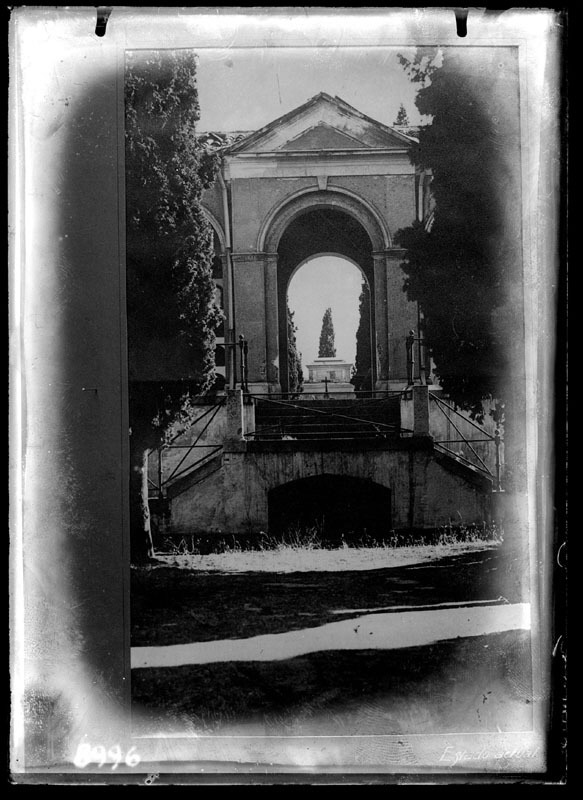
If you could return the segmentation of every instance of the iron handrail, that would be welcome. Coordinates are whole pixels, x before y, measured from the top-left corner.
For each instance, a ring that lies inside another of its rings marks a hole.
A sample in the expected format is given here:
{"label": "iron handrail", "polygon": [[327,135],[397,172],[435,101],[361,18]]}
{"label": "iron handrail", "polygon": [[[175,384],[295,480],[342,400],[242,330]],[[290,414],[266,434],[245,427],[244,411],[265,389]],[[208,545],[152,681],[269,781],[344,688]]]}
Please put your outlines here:
{"label": "iron handrail", "polygon": [[[308,413],[302,413],[292,414],[290,410],[290,413],[286,415],[284,411],[276,417],[279,419],[298,420],[312,420],[316,418]],[[341,413],[341,412],[332,411],[330,412],[324,412],[327,416],[336,418],[339,417],[355,421],[361,421],[365,420],[365,417]],[[275,418],[275,414],[271,414],[260,417],[267,422],[270,420]],[[367,422],[376,423],[377,419],[366,419]],[[296,411],[302,411],[304,410],[296,407]],[[386,425],[391,423],[382,423]]]}
{"label": "iron handrail", "polygon": [[[463,438],[462,441],[468,445],[483,465],[483,462],[475,451],[471,446],[470,442],[494,442],[496,450],[495,455],[495,477],[486,465],[484,465],[488,471],[488,474],[495,478],[496,486],[496,491],[502,491],[500,477],[501,470],[500,451],[500,447],[502,440],[499,429],[497,427],[493,436],[472,420],[467,418],[443,400],[436,396],[430,394],[430,397],[437,403],[439,408],[456,430]],[[487,439],[467,439],[458,429],[452,419],[448,416],[443,407],[456,414],[473,427],[480,431]],[[450,443],[455,443],[458,441],[452,439]]]}
{"label": "iron handrail", "polygon": [[188,444],[186,445],[166,445],[158,449],[161,450],[185,449],[202,448],[206,448],[218,446],[222,446],[223,445],[205,444]]}
{"label": "iron handrail", "polygon": [[[265,431],[298,428],[314,428],[319,427],[323,429],[335,424],[338,428],[337,422],[331,421],[327,424],[315,419],[311,421],[299,420],[290,420],[286,423],[281,421],[276,423],[262,425],[257,430]],[[376,429],[381,425],[383,430],[399,430],[400,426],[395,423],[377,423],[373,421],[366,421],[370,428],[374,427]],[[363,424],[362,420],[355,419],[354,424]],[[350,430],[355,426],[347,426],[343,429]]]}
{"label": "iron handrail", "polygon": [[469,440],[465,439],[441,440],[434,440],[434,444],[453,444],[458,443],[477,442],[483,443],[486,442],[491,442],[493,438],[488,438],[484,439],[473,439]]}
{"label": "iron handrail", "polygon": [[193,463],[188,465],[177,473],[175,469],[172,474],[161,483],[161,486],[167,486],[172,480],[176,480],[180,477],[188,473],[201,466],[206,461],[210,459],[218,453],[218,452],[223,450],[223,445],[201,445],[198,447],[205,447],[212,448],[212,451],[202,456]]}
{"label": "iron handrail", "polygon": [[444,447],[437,442],[434,442],[438,449],[456,459],[463,462],[468,466],[483,474],[485,474],[491,478],[494,478],[493,474],[490,471],[485,465],[483,469],[472,462],[463,456],[448,449],[449,448]]}
{"label": "iron handrail", "polygon": [[275,393],[261,392],[254,392],[249,395],[252,399],[258,398],[259,399],[268,398],[266,399],[280,398],[284,399],[293,394],[293,399],[288,401],[298,400],[302,401],[302,395],[311,396],[331,397],[336,394],[340,395],[345,394],[349,394],[355,401],[361,399],[363,394],[371,395],[370,399],[376,399],[383,400],[375,396],[382,395],[398,396],[407,393],[408,389],[406,388],[401,390],[374,390],[363,392],[359,391],[333,392],[324,392],[304,391],[299,393],[295,392],[279,392]]}
{"label": "iron handrail", "polygon": [[[164,450],[180,450],[186,448],[184,447],[192,448],[194,445],[182,444],[170,444],[157,449],[161,452]],[[213,454],[209,452],[209,454],[200,458],[178,474],[180,475],[197,466],[207,458]],[[222,445],[206,444],[198,444],[193,447],[201,447],[210,448],[214,451],[218,450],[222,450],[223,446]],[[159,484],[156,483],[148,476],[148,483],[156,489],[160,488]],[[167,483],[169,479],[167,479],[160,484],[163,486]],[[174,477],[179,477],[176,474]]]}
{"label": "iron handrail", "polygon": [[478,454],[472,446],[469,440],[465,437],[460,429],[456,425],[453,421],[442,408],[438,406],[446,418],[452,425],[456,431],[465,441],[467,445],[484,468],[490,476],[494,477],[492,473],[483,460]]}
{"label": "iron handrail", "polygon": [[[191,422],[193,426],[209,416],[208,420],[197,436],[193,443],[182,445],[173,444],[183,433],[178,434],[168,442],[147,452],[150,457],[156,451],[158,458],[158,481],[157,485],[149,477],[147,482],[161,494],[164,486],[168,485],[172,480],[191,472],[222,448],[222,445],[211,444],[207,445],[199,445],[198,442],[219,411],[226,404],[226,397],[222,397],[217,401],[215,397],[213,404]],[[167,478],[163,480],[162,455],[164,450],[185,449],[186,451]],[[213,448],[213,452],[203,456],[182,470],[180,468],[194,448]]]}
{"label": "iron handrail", "polygon": [[[158,448],[158,483],[155,483],[148,475],[148,484],[162,495],[164,487],[166,487],[183,476],[194,471],[209,461],[225,448],[221,445],[216,445],[167,445],[163,448]],[[194,462],[177,472],[175,468],[168,478],[162,480],[162,470],[161,459],[163,451],[175,449],[183,449],[187,447],[191,450],[195,447],[209,449],[211,452],[204,454]]]}
{"label": "iron handrail", "polygon": [[332,441],[352,439],[356,436],[362,440],[366,438],[375,439],[386,439],[390,432],[375,432],[368,430],[347,433],[344,435],[337,435],[346,433],[343,431],[331,431],[326,433],[329,434],[323,437],[323,432],[306,433],[302,432],[297,437],[290,433],[286,433],[279,435],[273,433],[264,435],[260,432],[256,433],[247,434],[247,437],[253,437],[255,441],[259,441],[262,437],[266,440],[281,441],[285,441],[287,436],[292,441],[299,441],[303,439],[315,440],[319,438],[323,441]]}
{"label": "iron handrail", "polygon": [[[224,405],[226,401],[226,397],[221,397],[217,403],[216,398],[209,409],[208,409],[202,414],[192,423],[193,425],[201,421],[204,417],[213,412],[213,410]],[[177,433],[173,438],[169,440],[168,445],[172,443],[182,436],[182,433]],[[197,403],[203,404],[205,397],[196,398]],[[158,447],[153,449],[159,449]]]}
{"label": "iron handrail", "polygon": [[[466,444],[483,467],[487,474],[494,478],[494,476],[490,469],[472,446],[471,441],[494,441],[496,444],[496,458],[498,464],[498,449],[499,439],[492,437],[485,431],[470,420],[468,420],[445,403],[434,397],[433,399],[438,403],[438,407],[457,432],[462,437],[461,442]],[[445,406],[448,410],[453,411],[465,421],[469,422],[483,434],[488,438],[480,440],[469,440],[456,425],[446,412],[442,406]],[[497,483],[499,487],[499,470],[497,465]],[[459,454],[452,453],[456,458],[460,458]],[[442,448],[451,453],[447,448]]]}
{"label": "iron handrail", "polygon": [[291,424],[289,427],[282,429],[279,428],[274,431],[275,426],[270,430],[263,429],[249,432],[244,436],[267,436],[280,434],[284,436],[295,432],[304,436],[319,436],[323,433],[344,433],[352,435],[367,433],[383,436],[386,433],[393,433],[398,430],[398,426],[394,425],[391,430],[381,430],[369,428],[359,429],[355,430],[343,428],[321,428],[318,430],[306,430],[307,426],[300,430],[301,426],[292,427]]}
{"label": "iron handrail", "polygon": [[[375,425],[379,425],[383,427],[389,427],[389,424],[378,422],[373,422],[369,420],[365,420],[358,417],[349,416],[320,409],[306,408],[310,413],[339,418],[348,419],[352,421],[359,421],[365,424]],[[304,410],[304,407],[294,405],[293,401],[266,400],[266,402],[291,408],[296,408],[300,410]]]}
{"label": "iron handrail", "polygon": [[180,489],[173,489],[173,496],[176,497],[182,494],[190,488],[197,485],[206,479],[220,470],[222,466],[219,466],[211,472],[206,475],[198,480],[195,481],[187,487],[184,487]]}
{"label": "iron handrail", "polygon": [[[211,415],[205,425],[199,433],[193,444],[189,448],[175,468],[167,480],[170,481],[177,471],[188,456],[189,452],[197,445],[201,437],[213,420],[222,406],[222,403],[218,403],[215,407]],[[194,421],[194,424],[204,418],[208,412],[205,412],[200,418]]]}
{"label": "iron handrail", "polygon": [[450,411],[462,418],[466,422],[474,427],[491,440],[494,441],[496,437],[491,435],[480,426],[472,420],[466,417],[443,400],[431,393],[429,393],[430,398],[439,404],[446,407]]}

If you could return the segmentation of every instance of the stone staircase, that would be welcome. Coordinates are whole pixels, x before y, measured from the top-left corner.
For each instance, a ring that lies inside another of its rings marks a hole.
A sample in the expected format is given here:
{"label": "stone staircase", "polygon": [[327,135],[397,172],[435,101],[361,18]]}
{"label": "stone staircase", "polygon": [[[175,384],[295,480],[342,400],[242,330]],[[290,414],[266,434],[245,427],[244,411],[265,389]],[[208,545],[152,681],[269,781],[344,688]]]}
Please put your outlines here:
{"label": "stone staircase", "polygon": [[272,441],[289,439],[302,440],[366,439],[382,439],[398,437],[400,433],[400,399],[398,395],[382,398],[360,399],[336,399],[332,396],[328,399],[296,400],[292,401],[256,400],[255,413],[255,431],[247,437],[257,441]]}

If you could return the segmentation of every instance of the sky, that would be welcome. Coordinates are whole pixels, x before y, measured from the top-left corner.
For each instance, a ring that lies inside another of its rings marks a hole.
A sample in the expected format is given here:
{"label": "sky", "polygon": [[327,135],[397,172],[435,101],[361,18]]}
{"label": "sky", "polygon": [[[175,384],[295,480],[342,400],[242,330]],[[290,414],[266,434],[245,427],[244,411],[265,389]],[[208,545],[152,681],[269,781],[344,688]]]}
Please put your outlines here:
{"label": "sky", "polygon": [[324,313],[329,306],[332,310],[332,317],[335,333],[336,356],[354,364],[356,352],[356,333],[359,322],[359,299],[362,282],[362,273],[354,264],[346,259],[325,256],[312,259],[299,268],[294,274],[290,282],[288,292],[288,301],[290,309],[294,312],[294,321],[298,329],[296,335],[297,347],[302,356],[302,361],[306,380],[308,376],[305,366],[318,356],[319,340]]}
{"label": "sky", "polygon": [[[202,49],[198,51],[198,67],[197,80],[201,113],[198,131],[252,131],[260,128],[304,103],[319,92],[338,96],[361,112],[389,126],[393,124],[402,102],[413,126],[423,121],[414,104],[417,87],[409,81],[397,59],[398,52],[410,58],[414,49],[405,47],[335,47],[318,47]],[[338,356],[354,364],[356,345],[356,331],[359,323],[358,306],[362,277],[357,267],[347,260],[327,256],[307,263],[296,272],[289,286],[288,299],[298,329],[297,342],[304,366],[317,357],[322,318],[326,308],[331,307]]]}
{"label": "sky", "polygon": [[314,47],[264,48],[198,49],[198,72],[197,77],[201,114],[198,131],[247,131],[256,130],[302,104],[321,91],[339,97],[362,112],[387,125],[393,124],[401,103],[405,106],[411,125],[419,124],[421,119],[414,104],[416,88],[407,78],[397,59],[397,54],[412,55],[411,47],[338,47]]}

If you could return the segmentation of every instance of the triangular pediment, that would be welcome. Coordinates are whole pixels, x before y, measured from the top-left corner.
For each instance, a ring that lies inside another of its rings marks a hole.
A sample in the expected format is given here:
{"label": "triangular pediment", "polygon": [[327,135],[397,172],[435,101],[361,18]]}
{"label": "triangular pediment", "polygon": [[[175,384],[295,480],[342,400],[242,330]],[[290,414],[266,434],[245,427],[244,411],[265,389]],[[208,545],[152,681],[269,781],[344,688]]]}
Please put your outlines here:
{"label": "triangular pediment", "polygon": [[228,148],[227,152],[233,155],[242,154],[285,152],[309,152],[376,149],[402,151],[415,144],[415,140],[363,114],[339,98],[321,92],[301,106],[277,119]]}
{"label": "triangular pediment", "polygon": [[315,126],[304,131],[298,136],[284,144],[280,149],[284,150],[297,151],[324,150],[331,149],[359,149],[363,147],[363,143],[351,136],[321,121]]}

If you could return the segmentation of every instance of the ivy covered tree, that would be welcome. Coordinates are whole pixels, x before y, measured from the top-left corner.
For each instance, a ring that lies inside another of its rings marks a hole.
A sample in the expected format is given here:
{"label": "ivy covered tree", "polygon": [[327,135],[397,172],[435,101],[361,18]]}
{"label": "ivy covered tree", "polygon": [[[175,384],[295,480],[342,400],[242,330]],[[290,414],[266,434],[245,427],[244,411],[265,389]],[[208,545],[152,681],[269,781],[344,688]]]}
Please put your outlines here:
{"label": "ivy covered tree", "polygon": [[287,311],[288,329],[288,360],[289,382],[289,389],[290,393],[297,394],[302,392],[304,380],[301,356],[297,348],[297,342],[296,337],[297,327],[294,322],[294,312],[288,307]]}
{"label": "ivy covered tree", "polygon": [[403,104],[401,103],[400,107],[395,120],[393,124],[395,126],[406,126],[410,125],[408,116],[405,108]]}
{"label": "ivy covered tree", "polygon": [[441,386],[460,406],[470,410],[479,419],[483,413],[483,399],[508,397],[516,348],[522,340],[522,319],[516,299],[521,277],[520,246],[520,198],[517,64],[514,53],[504,48],[477,48],[469,54],[454,46],[439,53],[434,49],[419,49],[413,59],[399,58],[411,80],[421,85],[415,102],[420,113],[432,121],[419,131],[419,146],[411,155],[416,166],[432,176],[433,218],[420,221],[396,233],[396,243],[407,251],[402,265],[406,274],[405,288],[410,300],[418,301],[425,315],[425,331]]}
{"label": "ivy covered tree", "polygon": [[319,342],[319,347],[318,358],[332,358],[336,357],[335,336],[331,308],[327,308],[324,314],[322,322],[322,327]]}
{"label": "ivy covered tree", "polygon": [[214,304],[214,283],[212,277],[213,236],[200,204],[202,191],[212,184],[217,168],[216,154],[197,146],[196,125],[199,115],[195,55],[189,51],[130,53],[126,61],[125,84],[127,250],[127,311],[129,382],[130,451],[131,465],[130,488],[132,560],[144,560],[152,550],[148,504],[147,453],[187,425],[193,414],[192,396],[209,389],[213,381],[215,330],[222,316]]}
{"label": "ivy covered tree", "polygon": [[354,369],[354,374],[351,381],[355,387],[355,391],[370,391],[374,388],[372,384],[371,341],[370,291],[367,282],[363,280],[359,300],[359,324],[356,335],[356,355]]}

